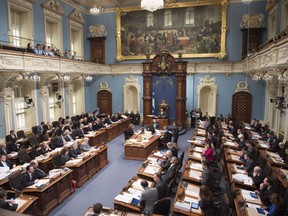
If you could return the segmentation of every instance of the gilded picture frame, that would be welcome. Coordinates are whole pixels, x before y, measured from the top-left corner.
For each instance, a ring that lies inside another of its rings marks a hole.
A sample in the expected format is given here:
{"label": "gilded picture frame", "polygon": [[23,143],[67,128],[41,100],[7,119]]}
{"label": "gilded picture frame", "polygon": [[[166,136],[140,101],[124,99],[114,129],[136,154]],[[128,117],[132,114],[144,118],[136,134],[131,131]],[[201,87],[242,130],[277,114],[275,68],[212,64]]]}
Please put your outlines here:
{"label": "gilded picture frame", "polygon": [[223,59],[227,54],[226,50],[227,14],[227,8],[228,0],[209,0],[207,1],[198,1],[186,3],[175,3],[153,13],[143,10],[138,7],[124,8],[116,8],[116,42],[117,48],[116,59],[118,62],[126,60],[138,60],[145,59],[147,52],[152,59],[160,50],[166,49],[176,58],[180,52],[183,58],[216,58]]}

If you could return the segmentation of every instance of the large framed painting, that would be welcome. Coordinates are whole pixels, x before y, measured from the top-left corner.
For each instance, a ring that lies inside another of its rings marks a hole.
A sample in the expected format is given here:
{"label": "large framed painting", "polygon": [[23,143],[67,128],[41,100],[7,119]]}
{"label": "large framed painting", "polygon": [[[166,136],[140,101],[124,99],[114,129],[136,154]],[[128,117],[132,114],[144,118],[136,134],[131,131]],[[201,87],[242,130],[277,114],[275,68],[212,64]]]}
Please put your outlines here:
{"label": "large framed painting", "polygon": [[116,59],[117,61],[141,59],[145,59],[146,53],[152,57],[164,49],[176,57],[181,53],[183,58],[218,58],[223,59],[226,55],[226,33],[227,29],[226,18],[228,0],[204,0],[202,1],[194,1],[191,3],[178,3],[152,13],[148,11],[137,8],[127,8],[123,9],[119,8],[116,9],[116,28],[117,54]]}

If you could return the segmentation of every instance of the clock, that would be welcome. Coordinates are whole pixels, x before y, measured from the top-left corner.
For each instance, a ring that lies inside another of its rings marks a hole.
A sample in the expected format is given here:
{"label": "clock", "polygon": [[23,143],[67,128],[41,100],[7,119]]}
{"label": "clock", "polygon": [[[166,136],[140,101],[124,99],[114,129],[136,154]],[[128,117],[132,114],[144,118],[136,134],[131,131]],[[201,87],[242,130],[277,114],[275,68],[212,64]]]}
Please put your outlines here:
{"label": "clock", "polygon": [[247,82],[243,81],[240,81],[237,85],[237,91],[248,91],[248,86]]}
{"label": "clock", "polygon": [[102,81],[100,84],[100,90],[109,90],[109,86],[107,82],[106,81]]}

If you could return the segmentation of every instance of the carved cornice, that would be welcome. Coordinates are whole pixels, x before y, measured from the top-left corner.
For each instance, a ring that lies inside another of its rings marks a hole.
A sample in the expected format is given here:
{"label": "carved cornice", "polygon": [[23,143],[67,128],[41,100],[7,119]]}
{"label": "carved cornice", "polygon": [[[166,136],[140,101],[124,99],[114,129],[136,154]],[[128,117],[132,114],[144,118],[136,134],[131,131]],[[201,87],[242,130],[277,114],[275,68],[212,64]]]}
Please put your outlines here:
{"label": "carved cornice", "polygon": [[57,1],[59,0],[47,0],[47,2],[43,4],[42,3],[42,7],[48,10],[56,13],[63,16],[65,13],[63,9],[61,7],[59,2]]}
{"label": "carved cornice", "polygon": [[83,25],[85,22],[81,12],[79,10],[75,9],[71,14],[69,17],[70,19],[74,21]]}
{"label": "carved cornice", "polygon": [[264,28],[265,24],[264,25],[265,18],[264,14],[258,14],[252,13],[254,14],[244,14],[242,17],[242,19],[240,25],[241,28]]}

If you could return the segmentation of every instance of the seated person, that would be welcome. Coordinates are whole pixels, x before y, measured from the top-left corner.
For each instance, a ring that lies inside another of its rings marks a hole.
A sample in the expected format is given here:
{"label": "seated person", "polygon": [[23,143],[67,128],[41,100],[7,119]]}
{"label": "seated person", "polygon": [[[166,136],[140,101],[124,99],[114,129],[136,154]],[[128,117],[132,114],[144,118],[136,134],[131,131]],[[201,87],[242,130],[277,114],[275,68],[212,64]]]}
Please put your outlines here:
{"label": "seated person", "polygon": [[83,138],[85,133],[85,131],[84,124],[80,124],[80,126],[77,130],[77,133],[76,138]]}
{"label": "seated person", "polygon": [[35,171],[34,173],[34,169],[33,166],[29,165],[26,167],[26,171],[22,176],[22,182],[21,180],[22,187],[27,187],[32,185],[38,182],[38,181]]}
{"label": "seated person", "polygon": [[32,153],[32,158],[35,158],[45,154],[46,152],[47,154],[47,152],[43,146],[41,144],[37,143],[32,149],[31,155]]}
{"label": "seated person", "polygon": [[93,208],[93,212],[94,212],[93,216],[100,216],[104,215],[100,213],[102,213],[103,205],[101,203],[98,203],[94,204]]}
{"label": "seated person", "polygon": [[254,166],[255,168],[256,164],[249,153],[247,153],[244,155],[245,161],[245,163],[244,168],[245,172],[248,176],[252,176],[253,174]]}
{"label": "seated person", "polygon": [[5,142],[1,142],[0,145],[0,154],[3,155],[7,155],[8,153],[7,147]]}
{"label": "seated person", "polygon": [[50,141],[49,135],[47,134],[47,130],[45,129],[43,129],[42,133],[39,134],[37,138],[38,138],[38,142],[40,143],[44,141]]}
{"label": "seated person", "polygon": [[168,151],[169,149],[172,153],[172,155],[178,158],[178,148],[175,143],[169,142],[167,144]]}
{"label": "seated person", "polygon": [[171,164],[170,165],[170,161],[172,157],[173,156],[171,151],[169,150],[168,150],[164,153],[163,160],[158,160],[159,165],[162,167],[162,171],[165,172],[167,171]]}
{"label": "seated person", "polygon": [[157,129],[158,131],[159,129],[159,124],[156,120],[155,118],[154,120],[153,118],[152,123],[149,127],[149,129],[152,133],[153,135]]}
{"label": "seated person", "polygon": [[1,188],[0,189],[0,208],[3,209],[14,211],[16,211],[18,207],[18,204],[15,204],[15,202],[16,201],[12,200],[7,201],[7,191]]}
{"label": "seated person", "polygon": [[9,159],[8,161],[6,155],[0,155],[0,167],[9,167],[9,169],[12,169],[14,165]]}
{"label": "seated person", "polygon": [[163,179],[164,180],[165,180],[168,185],[174,177],[176,172],[177,166],[177,158],[175,156],[171,156],[173,157],[170,160],[170,166],[166,172],[164,172]]}
{"label": "seated person", "polygon": [[212,146],[211,148],[211,144],[209,140],[208,139],[205,145],[205,147],[203,151],[204,156],[210,161],[208,162],[210,162],[214,161],[213,152],[214,152]]}
{"label": "seated person", "polygon": [[52,137],[51,140],[51,145],[53,149],[63,147],[64,143],[61,135],[59,136],[56,135]]}
{"label": "seated person", "polygon": [[84,128],[85,135],[86,134],[87,134],[94,131],[92,123],[88,123],[87,127]]}
{"label": "seated person", "polygon": [[76,141],[75,140],[72,146],[69,151],[69,157],[72,159],[74,159],[78,157],[78,155],[82,154],[81,153],[78,147],[78,142]]}
{"label": "seated person", "polygon": [[258,190],[260,186],[260,185],[263,181],[265,177],[263,173],[262,174],[262,170],[259,166],[255,166],[253,171],[252,178],[253,182],[257,188]]}
{"label": "seated person", "polygon": [[60,154],[58,155],[53,159],[55,166],[60,167],[64,166],[66,163],[66,162],[70,160],[69,153],[67,148],[63,148],[60,152]]}
{"label": "seated person", "polygon": [[9,142],[16,143],[18,139],[18,138],[15,133],[14,130],[10,130],[9,136],[8,134],[6,137],[6,142],[8,143]]}
{"label": "seated person", "polygon": [[164,133],[160,138],[161,143],[166,145],[168,142],[171,142],[172,134],[168,129],[168,127],[166,126],[163,127]]}
{"label": "seated person", "polygon": [[65,130],[63,138],[64,138],[66,142],[70,142],[74,141],[74,140],[71,135],[73,133],[71,131],[67,130]]}
{"label": "seated person", "polygon": [[201,209],[204,213],[204,215],[215,215],[215,211],[216,211],[214,204],[214,200],[213,195],[209,188],[205,185],[200,186],[199,195],[200,200],[199,201],[199,205]]}
{"label": "seated person", "polygon": [[80,150],[81,152],[85,152],[91,150],[91,146],[89,146],[89,138],[87,137],[86,136],[83,140],[83,141],[80,146]]}
{"label": "seated person", "polygon": [[37,179],[39,179],[43,178],[47,176],[47,174],[38,167],[38,162],[36,160],[32,160],[30,163],[31,166],[33,166],[35,175],[36,175]]}
{"label": "seated person", "polygon": [[131,123],[127,129],[126,128],[124,132],[125,140],[126,140],[130,139],[134,134],[133,127],[134,129],[134,125]]}
{"label": "seated person", "polygon": [[158,116],[159,118],[166,119],[167,117],[166,110],[165,112],[163,108],[161,108],[159,113]]}
{"label": "seated person", "polygon": [[153,175],[153,179],[155,183],[155,188],[157,189],[158,193],[158,198],[159,200],[166,197],[168,192],[168,186],[165,180],[163,180],[161,175],[160,173],[156,173]]}
{"label": "seated person", "polygon": [[28,150],[30,149],[23,148],[21,149],[20,149],[18,153],[18,157],[20,161],[21,164],[28,163],[30,163],[31,159],[28,154]]}
{"label": "seated person", "polygon": [[141,205],[143,205],[143,211],[145,214],[152,215],[154,211],[154,205],[157,200],[158,202],[158,192],[156,188],[152,188],[148,187],[148,183],[146,180],[142,180],[141,183],[141,185],[144,190],[141,194],[140,201]]}
{"label": "seated person", "polygon": [[271,203],[271,206],[268,208],[269,212],[269,216],[276,216],[285,215],[284,208],[283,210],[284,205],[283,207],[283,202],[282,198],[279,194],[275,193],[273,193],[269,195],[269,199]]}
{"label": "seated person", "polygon": [[214,181],[215,177],[214,176],[214,172],[212,168],[210,166],[210,162],[208,160],[204,160],[202,163],[202,165],[203,171],[201,176],[200,177],[200,183],[201,181],[202,185],[206,185],[212,192],[214,189]]}
{"label": "seated person", "polygon": [[264,181],[260,185],[260,191],[256,190],[255,193],[258,194],[263,204],[267,206],[268,208],[271,204],[269,197],[271,194],[276,192],[275,188],[274,187],[274,182],[272,178],[270,177],[265,177]]}

